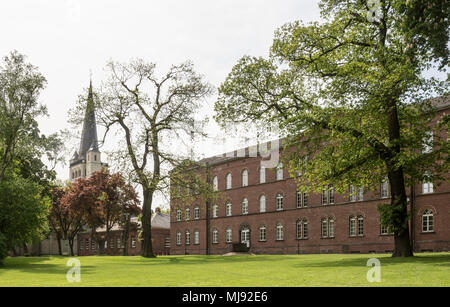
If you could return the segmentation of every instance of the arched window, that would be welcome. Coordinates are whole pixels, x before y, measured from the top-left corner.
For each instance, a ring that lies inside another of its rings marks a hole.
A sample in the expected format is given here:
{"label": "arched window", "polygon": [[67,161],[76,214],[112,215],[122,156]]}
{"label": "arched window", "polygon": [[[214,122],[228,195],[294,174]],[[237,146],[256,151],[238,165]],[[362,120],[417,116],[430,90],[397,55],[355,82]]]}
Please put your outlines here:
{"label": "arched window", "polygon": [[[430,181],[432,180],[427,179],[423,181],[422,186],[422,193],[424,194],[433,193],[434,191],[434,187],[433,182]],[[429,178],[431,177],[431,173],[430,172],[426,172],[424,175],[424,177]]]}
{"label": "arched window", "polygon": [[231,173],[228,173],[226,176],[226,189],[231,189],[232,187],[232,177]]}
{"label": "arched window", "polygon": [[261,166],[259,172],[259,176],[260,174],[259,178],[260,178],[259,180],[261,184],[266,182],[266,168],[263,166]]}
{"label": "arched window", "polygon": [[328,221],[328,237],[333,238],[334,236],[334,224],[335,226],[334,220],[333,218],[329,218]]}
{"label": "arched window", "polygon": [[243,170],[242,175],[242,185],[243,187],[248,186],[248,170],[244,169],[246,170]]}
{"label": "arched window", "polygon": [[190,231],[188,230],[186,230],[185,235],[185,244],[188,245],[190,244]]}
{"label": "arched window", "polygon": [[213,181],[213,189],[214,191],[218,191],[218,177],[216,176],[214,176]]}
{"label": "arched window", "polygon": [[181,221],[181,210],[179,209],[177,210],[176,219],[177,221]]}
{"label": "arched window", "polygon": [[360,236],[364,235],[364,220],[363,216],[358,216],[357,231],[358,236]]}
{"label": "arched window", "polygon": [[350,216],[349,221],[349,235],[352,236],[356,236],[356,217],[352,216]]}
{"label": "arched window", "polygon": [[432,210],[431,209],[427,209],[423,212],[422,217],[422,232],[433,232],[434,230],[434,214]]}
{"label": "arched window", "polygon": [[259,228],[259,241],[266,241],[266,227],[265,225],[261,225]]}
{"label": "arched window", "polygon": [[181,245],[181,232],[177,232],[176,239],[176,243],[177,245]]}
{"label": "arched window", "polygon": [[199,236],[199,232],[200,231],[196,230],[194,232],[194,244],[198,245],[200,243]]}
{"label": "arched window", "polygon": [[283,225],[280,223],[278,223],[276,229],[276,240],[283,240],[284,238]]}
{"label": "arched window", "polygon": [[231,243],[232,241],[232,230],[231,228],[227,228],[226,231],[226,241],[227,243]]}
{"label": "arched window", "polygon": [[280,163],[277,168],[276,179],[279,180],[283,180],[283,165],[284,164]]}
{"label": "arched window", "polygon": [[197,206],[195,207],[194,208],[194,219],[199,219],[200,212],[200,208]]}
{"label": "arched window", "polygon": [[244,198],[242,202],[242,214],[248,214],[248,202],[247,198]]}
{"label": "arched window", "polygon": [[261,195],[259,199],[259,204],[260,212],[263,213],[261,212],[266,212],[266,200],[265,195]]}
{"label": "arched window", "polygon": [[280,192],[278,195],[277,193],[276,200],[276,210],[283,210],[283,196]]}
{"label": "arched window", "polygon": [[228,202],[226,205],[226,214],[227,216],[231,216],[232,214],[232,206],[231,202]]}
{"label": "arched window", "polygon": [[216,204],[214,205],[213,206],[213,218],[217,218],[218,216],[218,205]]}
{"label": "arched window", "polygon": [[212,243],[218,243],[218,232],[217,228],[214,228],[213,230]]}
{"label": "arched window", "polygon": [[324,238],[328,237],[328,223],[327,219],[321,219],[321,237]]}

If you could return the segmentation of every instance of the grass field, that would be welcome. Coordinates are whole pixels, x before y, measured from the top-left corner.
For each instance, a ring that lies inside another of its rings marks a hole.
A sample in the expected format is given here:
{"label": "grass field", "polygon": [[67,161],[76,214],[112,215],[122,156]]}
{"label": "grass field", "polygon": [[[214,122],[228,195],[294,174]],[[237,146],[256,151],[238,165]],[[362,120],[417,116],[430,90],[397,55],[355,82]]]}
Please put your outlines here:
{"label": "grass field", "polygon": [[[165,256],[154,259],[146,259],[139,257],[78,257],[81,263],[81,283],[69,283],[66,279],[66,274],[69,268],[66,264],[69,258],[65,257],[30,257],[6,258],[6,267],[0,268],[0,286],[188,286],[253,286],[257,287],[270,286],[287,286],[291,287],[302,286],[450,286],[450,253],[418,254],[413,258],[402,259],[392,258],[388,255],[283,255],[239,256]],[[370,267],[366,266],[367,260],[375,257],[381,261],[381,282],[369,283],[365,277]]]}

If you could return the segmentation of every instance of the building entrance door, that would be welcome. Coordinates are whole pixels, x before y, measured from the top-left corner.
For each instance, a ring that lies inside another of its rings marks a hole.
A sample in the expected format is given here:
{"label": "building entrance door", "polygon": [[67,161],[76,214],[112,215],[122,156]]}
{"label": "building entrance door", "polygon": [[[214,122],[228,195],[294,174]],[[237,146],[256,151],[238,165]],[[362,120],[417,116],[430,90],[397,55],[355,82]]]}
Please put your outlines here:
{"label": "building entrance door", "polygon": [[248,229],[242,229],[241,232],[241,243],[247,244],[245,245],[248,247],[250,247],[250,230]]}

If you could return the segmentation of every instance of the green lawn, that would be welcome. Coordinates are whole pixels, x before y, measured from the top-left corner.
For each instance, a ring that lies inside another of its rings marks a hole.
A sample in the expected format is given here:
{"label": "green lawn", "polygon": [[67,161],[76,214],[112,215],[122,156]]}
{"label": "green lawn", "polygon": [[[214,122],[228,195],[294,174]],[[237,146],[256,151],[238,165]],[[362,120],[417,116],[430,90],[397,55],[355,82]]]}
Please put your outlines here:
{"label": "green lawn", "polygon": [[[81,262],[81,283],[69,283],[66,279],[66,272],[70,269],[66,265],[68,257],[54,257],[6,258],[6,267],[0,268],[0,286],[188,286],[336,286],[450,286],[450,253],[428,253],[405,259],[392,258],[388,255],[300,255],[222,256],[166,256],[153,259],[146,259],[139,257],[77,257]],[[366,265],[367,259],[377,257],[381,263],[381,283],[369,283],[365,277],[369,269]]]}

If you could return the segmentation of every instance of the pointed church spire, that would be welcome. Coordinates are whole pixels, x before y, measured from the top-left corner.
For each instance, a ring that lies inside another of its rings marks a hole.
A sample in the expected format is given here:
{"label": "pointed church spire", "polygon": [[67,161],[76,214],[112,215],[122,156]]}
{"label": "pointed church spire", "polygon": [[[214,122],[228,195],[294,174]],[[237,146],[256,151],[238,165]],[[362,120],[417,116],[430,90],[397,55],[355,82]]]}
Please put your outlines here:
{"label": "pointed church spire", "polygon": [[90,150],[98,151],[98,144],[96,124],[95,113],[95,109],[93,93],[92,84],[92,77],[90,83],[85,114],[82,133],[81,138],[80,148],[78,152],[80,159],[86,159],[86,152]]}

